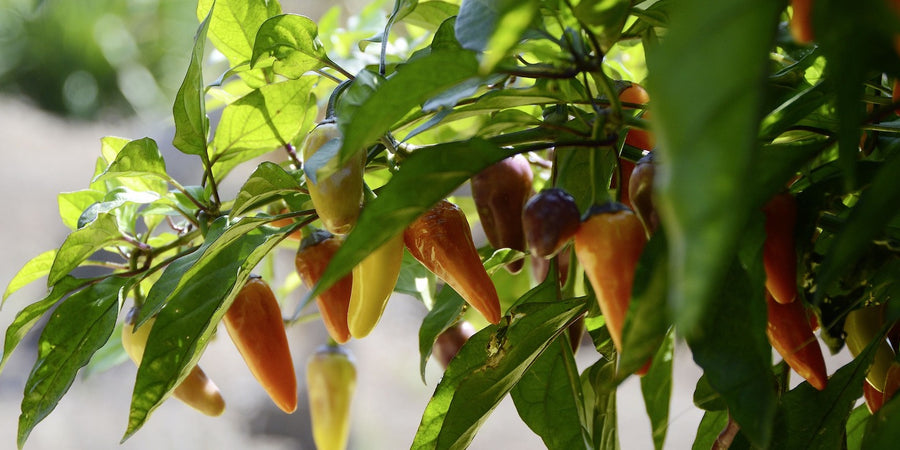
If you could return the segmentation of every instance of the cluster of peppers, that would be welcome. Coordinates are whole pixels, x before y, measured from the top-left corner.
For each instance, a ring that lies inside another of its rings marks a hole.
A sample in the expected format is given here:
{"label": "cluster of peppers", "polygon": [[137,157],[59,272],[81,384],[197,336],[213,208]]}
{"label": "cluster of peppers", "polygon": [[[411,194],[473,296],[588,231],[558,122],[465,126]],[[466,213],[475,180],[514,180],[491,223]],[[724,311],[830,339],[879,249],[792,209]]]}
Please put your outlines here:
{"label": "cluster of peppers", "polygon": [[[270,287],[261,277],[252,276],[242,288],[224,315],[223,322],[228,334],[253,375],[268,394],[276,406],[288,414],[297,410],[297,379],[278,301]],[[314,438],[319,449],[337,450],[345,448],[349,432],[350,401],[355,387],[355,367],[349,352],[334,346],[326,346],[317,350],[309,359],[307,366],[307,385]],[[225,404],[221,391],[199,366],[195,365],[174,390],[173,396],[203,414],[216,417],[224,412]],[[141,309],[134,306],[127,315],[122,332],[123,347],[136,365],[140,365],[149,335],[155,322],[153,318],[135,329],[135,321]]]}

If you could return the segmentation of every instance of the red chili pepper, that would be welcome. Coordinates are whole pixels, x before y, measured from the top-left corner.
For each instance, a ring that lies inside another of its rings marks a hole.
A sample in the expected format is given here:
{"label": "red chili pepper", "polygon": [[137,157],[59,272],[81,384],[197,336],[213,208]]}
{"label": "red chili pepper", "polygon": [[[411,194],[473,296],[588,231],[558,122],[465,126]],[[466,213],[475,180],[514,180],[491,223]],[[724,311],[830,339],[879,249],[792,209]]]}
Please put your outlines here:
{"label": "red chili pepper", "polygon": [[280,307],[273,292],[262,278],[255,277],[248,280],[224,316],[225,327],[251,372],[279,408],[288,413],[295,411],[297,406],[297,384],[293,363],[284,327]]}
{"label": "red chili pepper", "polygon": [[766,275],[766,287],[777,302],[782,303],[789,303],[794,301],[797,295],[797,260],[794,235],[797,219],[797,207],[795,197],[785,192],[776,195],[764,206],[766,239],[763,248],[763,259]]}
{"label": "red chili pepper", "polygon": [[[295,258],[295,267],[306,287],[312,289],[318,282],[332,258],[341,245],[343,239],[324,230],[316,230],[302,240]],[[338,343],[346,343],[351,336],[348,325],[348,313],[352,287],[352,274],[348,274],[316,297],[318,308],[329,335]]]}
{"label": "red chili pepper", "polygon": [[827,373],[823,355],[810,325],[805,306],[799,301],[786,304],[782,304],[775,301],[771,294],[767,292],[766,296],[768,315],[767,336],[772,346],[782,357],[789,366],[818,390],[823,390],[827,384]]}
{"label": "red chili pepper", "polygon": [[403,236],[405,244],[410,253],[435,275],[443,280],[455,290],[490,322],[496,324],[500,319],[500,305],[496,288],[484,268],[473,242],[470,229],[464,213],[455,205],[443,199],[406,228]]}

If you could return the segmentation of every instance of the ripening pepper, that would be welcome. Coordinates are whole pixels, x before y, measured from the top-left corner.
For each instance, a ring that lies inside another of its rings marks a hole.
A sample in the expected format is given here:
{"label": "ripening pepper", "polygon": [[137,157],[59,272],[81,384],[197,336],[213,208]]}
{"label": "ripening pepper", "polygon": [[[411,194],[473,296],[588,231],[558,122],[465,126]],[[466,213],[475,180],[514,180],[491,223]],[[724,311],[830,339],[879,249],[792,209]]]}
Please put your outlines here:
{"label": "ripening pepper", "polygon": [[791,34],[795,41],[800,44],[808,44],[814,40],[814,34],[812,26],[812,12],[813,0],[791,0],[790,2],[793,12],[790,21],[789,26]]}
{"label": "ripening pepper", "polygon": [[348,308],[348,325],[351,335],[358,339],[368,335],[379,321],[399,277],[402,262],[404,242],[402,233],[393,237],[366,257],[356,266],[352,270],[352,284],[350,300]]}
{"label": "ripening pepper", "polygon": [[886,374],[883,395],[884,396],[883,400],[885,403],[891,400],[896,394],[899,389],[900,391],[900,362],[892,361]]}
{"label": "ripening pepper", "polygon": [[[632,128],[627,131],[625,142],[626,144],[644,151],[652,150],[655,146],[655,136],[649,131],[636,128]],[[638,84],[632,83],[620,91],[619,96],[619,101],[635,104],[646,104],[650,100],[649,95],[645,89]],[[651,116],[650,112],[645,110],[640,117],[649,120]],[[623,106],[623,111],[629,111],[627,107]],[[627,187],[627,181],[622,185]]]}
{"label": "ripening pepper", "polygon": [[[610,184],[610,188],[619,191],[619,201],[629,208],[632,208],[629,191],[628,188],[630,184],[630,179],[636,164],[623,158],[619,158],[618,162],[618,166],[613,173]],[[623,182],[619,184],[619,176],[620,172]]]}
{"label": "ripening pepper", "polygon": [[[307,187],[312,201],[317,213],[325,228],[329,231],[336,234],[347,234],[355,224],[358,217],[363,196],[363,178],[366,156],[365,151],[358,151],[339,169],[326,177],[317,179],[315,184],[311,178],[307,178]],[[304,142],[302,148],[302,158],[307,163],[317,151],[330,142],[335,141],[332,145],[337,145],[342,136],[336,124],[329,122],[324,122],[311,131]]]}
{"label": "ripening pepper", "polygon": [[789,303],[794,301],[797,295],[797,260],[794,234],[797,221],[797,207],[795,198],[787,192],[775,194],[764,207],[766,237],[763,247],[763,260],[766,276],[766,287],[778,303]]}
{"label": "ripening pepper", "polygon": [[[635,271],[640,257],[647,240],[643,227],[632,211],[620,203],[607,203],[601,206],[593,206],[575,234],[575,253],[588,278],[597,298],[599,306],[614,344],[618,352],[622,352],[622,335],[624,323],[631,297]],[[645,365],[637,374],[643,375],[650,366]]]}
{"label": "ripening pepper", "polygon": [[873,387],[867,379],[863,379],[863,396],[870,414],[875,414],[883,406],[884,400],[884,394]]}
{"label": "ripening pepper", "polygon": [[433,355],[445,370],[459,350],[476,331],[473,325],[465,320],[461,320],[439,334],[433,346],[432,353],[432,357]]}
{"label": "ripening pepper", "polygon": [[322,346],[307,361],[307,389],[309,398],[310,414],[314,441],[318,450],[342,450],[346,448],[350,429],[350,408],[356,382],[356,370],[351,356],[345,349],[335,346]]}
{"label": "ripening pepper", "polygon": [[629,182],[628,187],[629,196],[634,212],[643,224],[648,235],[652,235],[659,226],[659,220],[652,196],[652,192],[655,175],[655,159],[654,152],[651,152],[640,159],[632,171]]}
{"label": "ripening pepper", "polygon": [[464,299],[490,322],[496,324],[500,319],[500,308],[499,297],[492,281],[483,266],[472,239],[470,228],[465,215],[460,208],[446,200],[442,200],[407,227],[403,234],[403,240],[410,253],[427,268],[453,288]]}
{"label": "ripening pepper", "polygon": [[[195,365],[187,376],[173,391],[173,396],[198,411],[209,416],[219,416],[224,412],[225,402],[218,388],[199,366]],[[148,337],[156,318],[151,318],[138,328],[134,329],[135,322],[139,312],[139,308],[132,308],[126,316],[122,330],[122,343],[126,352],[136,365],[140,366]]]}
{"label": "ripening pepper", "polygon": [[880,392],[884,392],[886,376],[894,358],[894,353],[887,341],[878,335],[884,323],[883,307],[879,305],[859,308],[851,311],[847,314],[844,324],[845,341],[851,354],[855,357],[864,350],[866,346],[875,339],[879,339],[872,364],[869,368],[866,377],[873,387]]}
{"label": "ripening pepper", "polygon": [[[524,156],[517,154],[486,168],[471,178],[472,196],[485,234],[490,244],[495,248],[507,248],[525,252],[526,244],[521,219],[524,206],[533,191],[533,173],[529,163]],[[525,263],[521,259],[507,264],[506,269],[512,273],[518,273]]]}
{"label": "ripening pepper", "polygon": [[[318,282],[332,258],[340,247],[342,239],[324,230],[316,230],[302,240],[295,258],[295,267],[301,279],[307,288],[312,289]],[[346,343],[351,336],[348,326],[348,312],[352,287],[352,274],[348,274],[335,283],[316,298],[318,308],[329,335],[338,343]]]}
{"label": "ripening pepper", "polygon": [[782,304],[775,301],[771,294],[767,292],[766,297],[768,316],[767,335],[771,345],[791,368],[810,383],[816,389],[823,390],[827,383],[827,372],[822,353],[811,327],[805,306],[799,301],[786,304]]}
{"label": "ripening pepper", "polygon": [[266,282],[261,277],[253,277],[248,280],[226,312],[223,320],[227,331],[251,372],[279,408],[288,413],[295,412],[297,405],[297,388],[296,377],[279,304],[274,294]]}
{"label": "ripening pepper", "polygon": [[573,197],[563,189],[557,188],[548,188],[533,196],[528,200],[522,213],[522,223],[527,245],[531,253],[536,258],[549,258],[556,254],[574,235],[580,224],[580,213]]}

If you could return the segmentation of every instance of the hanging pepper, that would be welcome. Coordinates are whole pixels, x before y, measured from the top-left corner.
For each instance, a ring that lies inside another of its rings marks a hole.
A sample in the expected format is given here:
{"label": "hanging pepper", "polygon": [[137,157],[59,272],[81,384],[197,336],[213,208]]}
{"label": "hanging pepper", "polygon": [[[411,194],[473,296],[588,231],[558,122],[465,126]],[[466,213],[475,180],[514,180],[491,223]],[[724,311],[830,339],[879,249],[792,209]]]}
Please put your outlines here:
{"label": "hanging pepper", "polygon": [[[630,302],[635,271],[640,257],[647,240],[643,227],[632,211],[620,203],[609,203],[599,206],[593,206],[575,234],[575,253],[587,276],[594,291],[611,337],[618,352],[622,352],[622,335],[625,318]],[[637,373],[641,375],[650,367],[646,365]]]}
{"label": "hanging pepper", "polygon": [[[366,156],[365,151],[358,151],[346,163],[335,172],[325,177],[314,180],[307,176],[307,188],[319,218],[327,230],[336,234],[347,234],[355,224],[359,214],[363,193],[363,178]],[[309,133],[302,147],[302,158],[306,164],[325,146],[336,149],[340,147],[341,134],[336,124],[332,122],[323,122]]]}
{"label": "hanging pepper", "polygon": [[779,304],[767,290],[766,296],[768,321],[767,326],[767,335],[771,345],[791,368],[810,383],[815,388],[819,390],[825,389],[827,382],[827,371],[822,353],[811,327],[805,306],[799,300],[788,304]]}
{"label": "hanging pepper", "polygon": [[402,234],[397,234],[380,247],[371,253],[352,269],[352,283],[351,294],[348,309],[348,325],[351,335],[358,339],[368,335],[379,321],[399,277],[402,261],[404,241]]}
{"label": "hanging pepper", "polygon": [[875,339],[879,339],[876,350],[874,360],[868,370],[866,378],[878,392],[884,392],[886,376],[894,358],[894,353],[887,341],[878,334],[884,323],[884,314],[882,305],[858,308],[847,313],[844,324],[845,342],[851,354],[855,357],[864,350],[866,346]]}
{"label": "hanging pepper", "polygon": [[[490,244],[495,248],[507,248],[525,252],[526,244],[521,219],[524,206],[533,191],[533,173],[528,161],[524,156],[517,154],[486,168],[471,178],[472,195],[483,229]],[[520,259],[507,264],[506,269],[512,273],[519,273],[525,261]]]}
{"label": "hanging pepper", "polygon": [[764,207],[766,237],[763,248],[763,259],[766,276],[766,288],[778,303],[789,303],[794,301],[797,295],[797,260],[794,235],[797,219],[797,208],[796,201],[791,194],[784,192],[774,196]]}
{"label": "hanging pepper", "polygon": [[[173,391],[173,396],[198,411],[209,416],[219,416],[224,412],[225,402],[218,388],[199,366],[195,365],[187,376]],[[138,328],[134,329],[135,321],[139,314],[139,308],[132,308],[127,314],[122,329],[122,343],[126,352],[136,365],[140,366],[142,358],[151,329],[155,322],[155,318],[151,318]]]}
{"label": "hanging pepper", "polygon": [[351,356],[345,349],[335,346],[322,346],[309,359],[307,365],[307,389],[309,397],[310,415],[314,441],[318,450],[342,450],[346,448],[350,429],[350,408],[356,382],[356,370]]}
{"label": "hanging pepper", "polygon": [[441,365],[445,370],[459,350],[476,331],[473,325],[465,320],[461,320],[439,334],[433,346],[432,355]]}
{"label": "hanging pepper", "polygon": [[652,235],[659,226],[659,220],[654,203],[652,195],[652,191],[655,175],[655,156],[654,152],[650,152],[639,160],[637,164],[632,171],[627,188],[634,212],[643,224],[648,236]]}
{"label": "hanging pepper", "polygon": [[279,304],[274,294],[266,282],[260,277],[254,276],[247,281],[224,316],[225,328],[251,372],[279,408],[288,413],[295,411],[297,406],[297,388],[296,377]]}
{"label": "hanging pepper", "polygon": [[[332,258],[342,244],[342,239],[324,230],[315,230],[302,240],[295,258],[295,267],[301,279],[307,288],[312,289],[318,282]],[[348,312],[352,287],[352,274],[348,274],[319,295],[316,299],[319,311],[328,332],[332,339],[339,343],[346,343],[351,336],[348,326]]]}
{"label": "hanging pepper", "polygon": [[558,252],[574,235],[580,224],[580,213],[573,197],[563,189],[557,188],[548,188],[533,196],[527,201],[522,214],[522,223],[527,245],[534,259],[550,258]]}
{"label": "hanging pepper", "polygon": [[406,228],[403,234],[403,239],[411,254],[435,275],[443,280],[455,290],[490,322],[496,324],[500,319],[500,307],[498,295],[492,281],[485,270],[473,242],[470,229],[464,213],[455,205],[443,199]]}
{"label": "hanging pepper", "polygon": [[812,26],[812,8],[813,0],[791,0],[790,3],[793,12],[790,21],[789,26],[791,34],[795,41],[800,44],[808,44],[814,40],[814,34]]}

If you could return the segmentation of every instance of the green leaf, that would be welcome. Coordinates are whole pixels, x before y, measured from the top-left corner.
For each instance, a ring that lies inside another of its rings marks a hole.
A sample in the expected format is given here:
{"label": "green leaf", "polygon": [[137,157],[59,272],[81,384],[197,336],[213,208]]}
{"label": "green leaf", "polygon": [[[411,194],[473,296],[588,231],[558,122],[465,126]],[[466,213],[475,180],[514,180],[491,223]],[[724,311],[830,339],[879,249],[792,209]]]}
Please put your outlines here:
{"label": "green leaf", "polygon": [[122,238],[118,227],[116,217],[108,212],[99,215],[97,219],[84,227],[69,234],[59,249],[54,260],[48,275],[48,286],[53,286],[92,255],[98,251]]}
{"label": "green leaf", "polygon": [[[761,283],[758,287],[751,283],[747,274],[735,260],[730,266],[720,301],[713,302],[699,324],[704,334],[689,337],[687,341],[693,353],[694,361],[703,369],[710,386],[721,395],[734,419],[754,445],[766,447],[772,436],[772,425],[776,409],[775,380],[771,370],[771,348],[765,334],[767,319],[767,313]],[[758,264],[761,270],[761,258]]]}
{"label": "green leaf", "polygon": [[500,325],[490,325],[470,338],[450,364],[427,407],[412,445],[412,449],[434,449],[465,448],[471,441],[478,429],[492,411],[555,337],[562,333],[566,326],[584,312],[585,303],[582,299],[558,302],[542,303],[528,303],[514,308]]}
{"label": "green leaf", "polygon": [[93,354],[107,342],[117,321],[120,292],[129,279],[125,278],[111,277],[84,289],[66,299],[52,314],[38,342],[38,356],[27,381],[19,419],[18,446],[22,449],[32,429],[53,410],[63,395],[67,392],[80,368],[87,364]]}
{"label": "green leaf", "polygon": [[846,436],[847,450],[862,450],[862,444],[866,431],[866,424],[871,415],[866,404],[861,404],[853,409],[847,421],[846,432]]}
{"label": "green leaf", "polygon": [[149,204],[160,200],[160,195],[152,191],[136,191],[123,187],[119,187],[111,191],[107,194],[102,202],[95,203],[86,208],[78,220],[77,226],[80,229],[95,221],[101,214],[108,213],[116,210],[125,205],[140,205]]}
{"label": "green leaf", "polygon": [[429,30],[436,30],[448,19],[459,14],[459,5],[437,0],[430,1],[419,2],[415,9],[402,19],[403,22]]}
{"label": "green leaf", "polygon": [[[812,387],[808,382],[804,382],[782,396],[771,449],[782,449],[814,448],[819,449],[841,449],[848,418],[855,403],[861,396],[865,374],[874,354],[876,346],[871,344],[851,362],[838,369],[829,379],[825,390],[819,391]],[[880,446],[868,446],[864,437],[863,448],[891,448]],[[877,344],[877,340],[873,340],[873,344]]]}
{"label": "green leaf", "polygon": [[[127,439],[143,425],[150,415],[171,393],[195,365],[216,329],[219,322],[255,267],[280,241],[278,233],[265,231],[258,226],[263,220],[246,218],[226,229],[227,220],[221,217],[213,223],[204,246],[197,250],[200,256],[182,275],[178,282],[166,297],[164,306],[156,316],[138,372],[133,393],[128,427],[122,440]],[[144,320],[146,313],[142,310],[138,323]],[[177,273],[171,276],[177,278]]]}
{"label": "green leaf", "polygon": [[93,182],[114,178],[129,177],[156,177],[164,181],[161,190],[153,190],[163,195],[166,191],[166,183],[171,179],[167,173],[165,161],[156,143],[152,138],[145,138],[134,140],[125,145],[118,153],[115,159],[102,174],[94,178]]}
{"label": "green leaf", "polygon": [[[213,44],[228,60],[232,68],[249,63],[253,54],[254,43],[257,33],[263,23],[270,17],[281,14],[282,10],[279,2],[275,0],[202,0],[198,2],[197,13],[198,20],[206,16],[210,22],[209,30],[209,39]],[[242,79],[253,87],[259,87],[265,83],[264,76],[261,70],[238,72]]]}
{"label": "green leaf", "polygon": [[14,350],[26,335],[53,306],[66,295],[84,286],[87,281],[66,276],[51,288],[51,292],[43,299],[29,305],[18,312],[15,318],[6,331],[2,359],[0,359],[0,373]]}
{"label": "green leaf", "polygon": [[402,230],[435,204],[484,168],[511,155],[513,150],[500,148],[480,139],[473,139],[467,141],[453,142],[422,148],[414,152],[403,163],[402,167],[379,192],[378,197],[365,205],[356,225],[337,252],[315,288],[309,295],[313,298],[349,272],[363,258]]}
{"label": "green leaf", "polygon": [[209,132],[209,120],[206,114],[205,94],[202,70],[203,60],[207,34],[212,13],[212,5],[209,13],[201,23],[195,36],[190,62],[184,79],[177,93],[173,109],[173,115],[175,126],[175,135],[172,144],[179,150],[187,154],[199,155],[204,158],[207,153],[207,139]]}
{"label": "green leaf", "polygon": [[663,448],[664,443],[669,424],[669,409],[672,392],[673,363],[674,347],[674,329],[667,334],[653,359],[649,370],[645,376],[641,377],[640,382],[645,405],[651,423],[654,446],[657,450]]}
{"label": "green leaf", "polygon": [[896,177],[900,170],[900,152],[895,152],[892,158],[884,162],[869,186],[860,195],[858,201],[852,209],[843,227],[836,235],[818,271],[816,296],[818,301],[824,293],[842,276],[855,266],[858,260],[870,246],[871,242],[900,211],[900,189],[897,189]]}
{"label": "green leaf", "polygon": [[422,321],[419,332],[420,374],[424,383],[426,365],[431,355],[435,343],[439,335],[450,327],[461,317],[465,303],[464,299],[448,285],[444,286],[435,298],[434,305]]}
{"label": "green leaf", "polygon": [[667,251],[665,233],[657,231],[646,245],[636,268],[634,286],[623,328],[623,349],[620,355],[617,378],[621,379],[638,370],[650,359],[656,355],[671,326],[667,305],[668,280]]}
{"label": "green leaf", "polygon": [[0,309],[9,296],[23,287],[40,278],[49,274],[53,262],[56,256],[57,250],[55,249],[44,252],[28,261],[16,274],[9,283],[0,302]]}
{"label": "green leaf", "polygon": [[486,73],[493,69],[519,41],[525,31],[535,18],[538,11],[539,2],[535,0],[501,0],[497,1],[479,0],[463,0],[457,18],[455,28],[457,38],[464,48],[482,53],[481,66],[482,73]]}
{"label": "green leaf", "polygon": [[277,59],[273,67],[275,72],[291,79],[298,78],[305,73],[324,67],[328,59],[324,48],[317,38],[317,26],[315,22],[306,17],[292,14],[285,14],[272,17],[262,23],[256,35],[251,58],[251,66],[256,64],[259,59],[264,56],[271,56]]}
{"label": "green leaf", "polygon": [[[711,315],[750,210],[745,188],[755,175],[746,169],[753,166],[767,74],[769,53],[782,5],[776,1],[750,3],[740,0],[709,2],[702,0],[684,0],[673,13],[666,39],[653,51],[648,51],[648,87],[660,155],[667,163],[660,166],[657,180],[658,212],[668,235],[670,247],[670,302],[679,332],[687,338],[704,333],[703,321]],[[766,435],[757,435],[754,444],[764,443]]]}
{"label": "green leaf", "polygon": [[593,205],[609,198],[606,194],[598,198],[597,193],[607,189],[614,165],[615,151],[610,147],[585,148],[567,147],[558,147],[555,155],[558,172],[557,187],[566,190],[575,200],[580,212],[584,213]]}
{"label": "green leaf", "polygon": [[714,411],[707,411],[703,416],[699,425],[692,448],[694,450],[707,450],[712,448],[717,439],[719,434],[724,430],[728,423],[728,414],[727,410],[718,410]]}
{"label": "green leaf", "polygon": [[400,275],[393,291],[406,294],[414,297],[422,301],[429,310],[433,309],[435,305],[435,300],[433,297],[436,287],[436,277],[408,252],[404,252]]}
{"label": "green leaf", "polygon": [[562,333],[534,362],[511,391],[511,395],[519,415],[529,428],[539,435],[548,449],[571,450],[579,448],[590,448],[585,438],[588,434],[584,426],[583,397],[578,371],[568,337]]}
{"label": "green leaf", "polygon": [[57,196],[59,208],[60,216],[64,224],[73,231],[78,228],[79,219],[84,211],[90,206],[95,203],[100,202],[105,198],[105,192],[89,189],[72,192],[61,193]]}
{"label": "green leaf", "polygon": [[695,406],[706,411],[717,411],[726,410],[727,406],[721,396],[709,384],[708,378],[704,375],[698,379],[696,384],[692,399]]}
{"label": "green leaf", "polygon": [[336,111],[338,123],[343,134],[343,141],[340,161],[335,161],[337,165],[347,161],[352,154],[365,148],[379,139],[399,120],[412,109],[437,94],[477,74],[477,61],[473,53],[466,51],[448,51],[436,52],[397,67],[397,71],[388,79],[380,80],[370,76],[357,77],[341,98]]}
{"label": "green leaf", "polygon": [[773,140],[798,122],[825,104],[828,99],[824,82],[820,82],[801,91],[780,105],[762,119],[760,137],[765,140]]}
{"label": "green leaf", "polygon": [[277,164],[268,161],[260,164],[257,168],[248,178],[236,196],[230,217],[238,217],[250,210],[279,196],[300,191],[300,184],[296,179]]}

